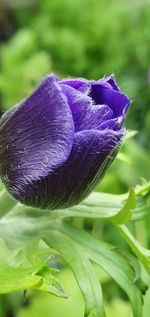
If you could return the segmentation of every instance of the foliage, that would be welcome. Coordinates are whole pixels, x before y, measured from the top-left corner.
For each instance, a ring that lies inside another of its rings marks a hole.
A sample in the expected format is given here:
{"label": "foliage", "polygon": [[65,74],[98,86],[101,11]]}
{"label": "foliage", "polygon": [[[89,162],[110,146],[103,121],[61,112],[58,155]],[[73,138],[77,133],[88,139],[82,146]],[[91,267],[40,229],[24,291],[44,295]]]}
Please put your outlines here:
{"label": "foliage", "polygon": [[[103,181],[96,189],[99,196],[95,193],[83,204],[79,208],[71,210],[73,217],[67,219],[68,215],[60,211],[55,216],[66,218],[58,224],[54,216],[48,213],[20,211],[20,207],[16,206],[12,213],[8,212],[13,202],[5,197],[0,207],[0,213],[3,217],[0,221],[0,258],[1,268],[0,277],[1,294],[6,292],[5,287],[9,287],[10,291],[30,288],[24,298],[22,291],[0,296],[0,317],[5,317],[14,313],[14,317],[41,317],[46,314],[54,317],[83,316],[85,306],[84,301],[85,297],[87,315],[95,300],[97,309],[103,311],[103,302],[108,317],[113,316],[120,317],[133,316],[127,297],[128,293],[135,316],[140,316],[141,302],[137,300],[141,293],[144,300],[143,313],[142,317],[149,317],[150,287],[150,279],[145,269],[149,272],[149,255],[150,237],[149,196],[148,192],[137,194],[137,189],[129,194],[122,195],[123,192],[128,192],[128,188],[135,187],[141,178],[150,179],[150,172],[149,165],[150,159],[149,148],[150,115],[149,104],[150,97],[149,76],[149,58],[150,44],[149,22],[150,16],[149,1],[135,0],[128,1],[116,0],[78,0],[74,1],[66,0],[39,0],[5,1],[0,2],[0,34],[1,38],[0,49],[0,110],[3,112],[29,94],[36,82],[48,73],[54,70],[60,77],[69,76],[83,76],[97,79],[105,74],[115,73],[123,90],[133,99],[134,103],[129,115],[127,124],[129,128],[139,130],[136,139],[138,143],[133,140],[128,140],[122,148],[122,152]],[[45,230],[49,232],[48,245],[43,242],[38,242]],[[65,239],[70,253],[69,260],[66,256],[60,236]],[[82,290],[83,296],[66,262],[72,267]],[[99,194],[100,191],[112,193],[116,195]],[[137,244],[133,237],[137,238],[144,248]],[[127,222],[128,232],[125,226],[117,223]],[[89,276],[84,286],[84,275]],[[99,284],[97,278],[102,286],[104,300]],[[94,200],[101,208],[94,207]],[[97,295],[101,301],[99,305],[97,302]],[[39,235],[33,242],[35,233]],[[64,256],[65,262],[58,253]],[[101,266],[104,270],[98,268],[97,264]],[[13,277],[11,285],[9,277]],[[6,285],[6,275],[9,279]],[[51,296],[53,294],[64,297]],[[83,231],[80,237],[79,230]],[[98,290],[96,295],[94,289]],[[56,226],[54,231],[54,222]],[[3,216],[8,211],[7,215]]]}
{"label": "foliage", "polygon": [[[145,217],[149,210],[149,197],[150,183],[146,183],[131,190],[129,194],[117,195],[97,193],[93,193],[84,201],[80,205],[65,210],[43,211],[24,206],[18,203],[14,207],[14,201],[12,200],[13,208],[3,216],[0,221],[1,253],[0,264],[0,279],[1,283],[0,292],[3,294],[18,290],[23,290],[34,288],[49,292],[57,296],[66,297],[60,282],[52,274],[53,268],[46,265],[47,258],[42,260],[41,255],[44,255],[45,249],[38,249],[38,244],[41,239],[45,242],[47,246],[46,253],[61,255],[69,266],[73,272],[84,297],[85,303],[85,317],[102,317],[106,316],[103,304],[103,300],[102,289],[92,264],[93,262],[105,270],[126,293],[130,301],[134,317],[142,317],[142,301],[140,291],[135,282],[140,279],[140,271],[137,260],[129,254],[125,259],[120,253],[116,253],[114,246],[97,240],[84,230],[79,229],[70,223],[70,219],[75,217],[97,219],[104,219],[113,223],[119,232],[127,242],[137,257],[141,262],[148,274],[150,273],[150,252],[142,247],[132,235],[124,224],[131,220],[136,221]],[[4,200],[8,201],[5,192],[2,191],[0,196],[2,212],[3,215],[3,204]],[[147,206],[143,214],[143,207]]]}
{"label": "foliage", "polygon": [[[51,71],[54,71],[62,76],[78,76],[98,79],[105,74],[115,73],[120,80],[121,86],[131,99],[135,100],[136,104],[130,114],[128,126],[144,132],[137,137],[146,147],[149,147],[148,136],[150,124],[149,101],[150,97],[149,80],[149,58],[150,48],[149,44],[150,40],[149,25],[150,13],[148,1],[136,1],[124,2],[120,0],[94,0],[91,5],[91,0],[78,0],[74,1],[64,0],[45,0],[43,1],[34,1],[30,3],[26,1],[22,3],[12,6],[10,14],[14,22],[11,22],[11,31],[12,35],[9,41],[1,44],[1,56],[0,87],[3,109],[7,108],[26,96],[32,88],[34,82],[40,81],[41,77]],[[7,19],[7,10],[4,10],[5,19]]]}

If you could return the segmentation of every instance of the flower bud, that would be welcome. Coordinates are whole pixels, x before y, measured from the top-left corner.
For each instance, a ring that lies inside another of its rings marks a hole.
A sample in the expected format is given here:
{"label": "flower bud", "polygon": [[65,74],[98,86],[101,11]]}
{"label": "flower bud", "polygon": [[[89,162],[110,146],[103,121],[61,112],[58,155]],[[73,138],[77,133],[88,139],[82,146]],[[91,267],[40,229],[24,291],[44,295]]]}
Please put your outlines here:
{"label": "flower bud", "polygon": [[43,81],[30,96],[22,101],[4,114],[0,121],[0,177],[11,195],[22,203],[33,207],[54,209],[57,208],[65,208],[80,203],[93,189],[99,180],[100,181],[117,154],[124,135],[124,130],[122,127],[128,108],[130,104],[130,100],[120,91],[115,81],[113,76],[108,77],[97,81],[90,81],[83,79],[65,79],[60,81],[53,75],[49,75]]}

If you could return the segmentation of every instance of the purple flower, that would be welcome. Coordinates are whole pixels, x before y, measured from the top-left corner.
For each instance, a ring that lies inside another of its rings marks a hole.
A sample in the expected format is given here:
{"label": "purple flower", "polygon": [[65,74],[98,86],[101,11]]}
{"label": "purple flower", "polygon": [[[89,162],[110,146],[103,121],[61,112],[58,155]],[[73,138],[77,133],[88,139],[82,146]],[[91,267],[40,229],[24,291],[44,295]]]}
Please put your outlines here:
{"label": "purple flower", "polygon": [[0,175],[10,194],[22,203],[35,207],[55,209],[53,208],[65,208],[77,204],[91,192],[99,180],[101,180],[109,166],[116,156],[122,141],[124,134],[122,127],[128,108],[130,104],[130,100],[120,91],[115,81],[113,76],[108,77],[97,81],[90,81],[83,79],[65,79],[60,81],[53,75],[46,77],[43,81],[31,95],[10,110],[6,112],[0,121]]}

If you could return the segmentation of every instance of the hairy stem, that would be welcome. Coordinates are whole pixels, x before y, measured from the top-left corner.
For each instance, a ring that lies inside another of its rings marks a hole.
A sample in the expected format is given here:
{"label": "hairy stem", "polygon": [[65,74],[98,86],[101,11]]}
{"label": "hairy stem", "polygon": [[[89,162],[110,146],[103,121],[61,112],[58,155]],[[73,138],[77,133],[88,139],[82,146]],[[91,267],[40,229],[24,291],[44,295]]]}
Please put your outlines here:
{"label": "hairy stem", "polygon": [[5,189],[0,193],[0,217],[2,217],[9,211],[17,204],[17,200],[16,202],[8,193]]}

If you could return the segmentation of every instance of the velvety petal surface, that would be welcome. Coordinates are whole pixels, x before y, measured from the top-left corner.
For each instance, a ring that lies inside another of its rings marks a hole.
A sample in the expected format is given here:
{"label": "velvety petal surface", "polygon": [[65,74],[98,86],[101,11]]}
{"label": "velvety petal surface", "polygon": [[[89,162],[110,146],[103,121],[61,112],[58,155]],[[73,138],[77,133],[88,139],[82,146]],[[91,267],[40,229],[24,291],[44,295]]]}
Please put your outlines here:
{"label": "velvety petal surface", "polygon": [[67,160],[72,148],[74,135],[74,125],[71,112],[66,99],[59,86],[55,77],[51,76],[46,78],[30,97],[26,99],[12,110],[12,114],[9,112],[7,116],[3,118],[0,127],[0,174],[10,191],[15,197],[24,194],[24,187],[35,180],[40,180],[66,161]]}
{"label": "velvety petal surface", "polygon": [[109,83],[114,90],[119,91],[120,91],[120,90],[116,82],[115,77],[116,76],[113,75],[109,76],[105,78],[105,82]]}
{"label": "velvety petal surface", "polygon": [[110,83],[105,80],[106,79],[102,79],[98,81],[91,81],[90,84],[91,82],[91,87],[90,91],[91,93],[92,87],[99,86],[96,88],[100,89],[99,88],[103,89],[101,88],[109,89],[113,89]]}
{"label": "velvety petal surface", "polygon": [[96,81],[79,78],[75,79],[71,78],[58,81],[54,74],[46,78],[37,88],[30,97],[24,100],[9,111],[0,119],[0,176],[10,193],[14,197],[23,203],[34,207],[55,209],[56,208],[65,208],[80,203],[94,188],[98,181],[102,179],[109,166],[117,154],[125,132],[122,128],[130,102],[130,100],[119,89],[115,81],[114,75]]}
{"label": "velvety petal surface", "polygon": [[77,204],[88,195],[93,188],[104,175],[109,166],[117,154],[124,132],[125,131],[116,132],[109,130],[105,133],[100,131],[90,130],[92,131],[83,131],[75,133],[73,147],[70,155],[65,164],[40,180],[32,182],[26,188],[26,195],[22,197],[22,202],[34,206],[53,209],[58,208],[65,208]]}
{"label": "velvety petal surface", "polygon": [[[60,85],[62,90],[66,97],[71,110],[75,127],[75,131],[79,131],[82,121],[83,121],[86,114],[91,108],[92,103],[92,99],[88,96],[67,85],[63,84]],[[88,127],[87,128],[88,130]]]}
{"label": "velvety petal surface", "polygon": [[120,130],[123,124],[124,120],[124,116],[119,116],[121,117],[112,118],[114,119],[107,120],[101,123],[100,128],[103,131],[109,129],[111,129],[115,131],[118,130]]}
{"label": "velvety petal surface", "polygon": [[88,96],[77,91],[73,88],[63,84],[61,85],[63,93],[67,96],[68,102],[70,106],[72,113],[75,126],[75,131],[88,130],[94,129],[101,130],[101,124],[106,121],[111,119],[114,118],[114,114],[110,107],[106,105],[97,105],[93,104],[92,100]]}
{"label": "velvety petal surface", "polygon": [[116,82],[115,77],[114,75],[110,75],[112,76],[105,77],[97,81],[89,80],[89,81],[85,79],[81,78],[70,78],[59,81],[60,84],[64,84],[76,89],[77,90],[83,93],[89,92],[89,91],[91,88],[91,84],[97,84],[102,87],[105,88],[112,89],[118,91],[120,90]]}
{"label": "velvety petal surface", "polygon": [[92,88],[90,94],[91,98],[95,101],[96,104],[105,104],[107,105],[113,110],[114,114],[115,117],[123,115],[125,115],[126,111],[127,111],[130,104],[130,101],[127,96],[116,90],[104,88],[99,85],[98,83],[94,83],[93,85],[92,83]]}
{"label": "velvety petal surface", "polygon": [[79,79],[69,78],[67,79],[62,80],[58,83],[63,84],[64,84],[73,88],[74,88],[79,91],[83,93],[88,93],[90,89],[90,82],[87,81],[89,80],[81,79],[83,78]]}
{"label": "velvety petal surface", "polygon": [[88,130],[95,129],[99,130],[101,129],[101,125],[107,120],[114,118],[114,115],[112,110],[106,105],[92,105],[90,109],[87,112],[83,120],[80,125],[79,129],[80,131],[83,130],[90,129]]}

